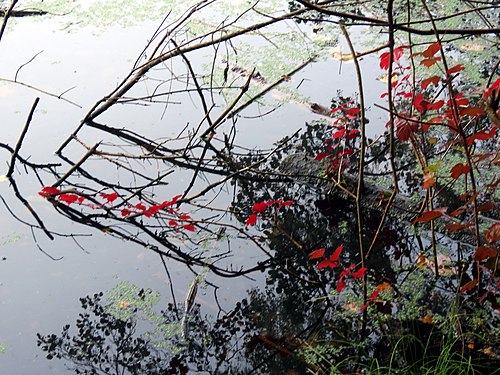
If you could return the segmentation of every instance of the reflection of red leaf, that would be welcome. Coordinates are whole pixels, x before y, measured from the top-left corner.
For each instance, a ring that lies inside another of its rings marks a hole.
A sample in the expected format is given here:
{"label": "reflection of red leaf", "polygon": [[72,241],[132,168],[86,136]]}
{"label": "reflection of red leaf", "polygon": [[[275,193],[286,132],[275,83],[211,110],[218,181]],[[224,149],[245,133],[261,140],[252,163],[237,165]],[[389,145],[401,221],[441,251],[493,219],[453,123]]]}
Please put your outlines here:
{"label": "reflection of red leaf", "polygon": [[355,272],[353,272],[351,276],[354,278],[363,278],[367,270],[367,268],[366,267],[362,267]]}
{"label": "reflection of red leaf", "polygon": [[469,170],[471,169],[469,164],[466,164],[458,163],[450,170],[451,176],[453,179],[457,179],[459,177],[463,174],[467,174],[471,171]]}
{"label": "reflection of red leaf", "polygon": [[258,214],[254,213],[250,215],[246,222],[247,225],[252,226],[256,224],[257,220],[257,215]]}
{"label": "reflection of red leaf", "polygon": [[410,139],[411,135],[418,130],[418,123],[414,121],[413,117],[409,119],[397,117],[395,120],[396,131],[396,135],[399,141],[404,142]]}
{"label": "reflection of red leaf", "polygon": [[426,58],[430,58],[436,54],[440,49],[441,47],[439,42],[434,42],[436,43],[431,44],[426,50],[422,52],[422,56]]}
{"label": "reflection of red leaf", "polygon": [[449,75],[450,74],[456,73],[464,70],[465,68],[463,64],[459,64],[453,67],[448,69],[446,73]]}
{"label": "reflection of red leaf", "polygon": [[497,250],[495,247],[485,246],[479,246],[476,251],[476,252],[474,256],[474,260],[479,262],[485,259],[492,258],[496,256],[497,254]]}
{"label": "reflection of red leaf", "polygon": [[74,194],[61,194],[59,197],[60,200],[65,202],[69,205],[77,201],[78,200],[78,196]]}
{"label": "reflection of red leaf", "polygon": [[321,248],[314,251],[309,254],[309,259],[311,260],[321,258],[323,257],[325,252],[325,248]]}
{"label": "reflection of red leaf", "polygon": [[421,82],[421,88],[425,90],[431,83],[435,86],[437,86],[440,81],[440,77],[438,76],[432,76],[432,77],[425,79]]}
{"label": "reflection of red leaf", "polygon": [[441,210],[433,210],[431,211],[427,211],[422,213],[422,214],[419,218],[415,219],[413,223],[424,222],[428,222],[439,217],[443,215],[443,211]]}
{"label": "reflection of red leaf", "polygon": [[267,206],[266,202],[261,202],[253,205],[252,210],[252,211],[256,213],[260,213],[264,212],[267,207]]}
{"label": "reflection of red leaf", "polygon": [[60,190],[54,187],[50,186],[46,186],[37,194],[41,195],[43,197],[47,197],[61,193],[60,192]]}

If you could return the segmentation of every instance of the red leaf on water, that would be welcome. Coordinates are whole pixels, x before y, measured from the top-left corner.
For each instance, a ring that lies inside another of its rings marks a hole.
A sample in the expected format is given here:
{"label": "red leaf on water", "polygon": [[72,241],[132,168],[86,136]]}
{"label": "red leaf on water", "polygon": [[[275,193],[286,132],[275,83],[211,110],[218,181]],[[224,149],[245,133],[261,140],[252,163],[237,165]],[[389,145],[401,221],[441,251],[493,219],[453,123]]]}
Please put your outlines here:
{"label": "red leaf on water", "polygon": [[426,58],[430,58],[433,56],[440,50],[441,46],[439,42],[434,42],[436,43],[431,44],[427,49],[422,52],[422,56]]}
{"label": "red leaf on water", "polygon": [[448,69],[446,73],[449,75],[450,74],[456,73],[464,70],[465,68],[463,64],[459,64],[453,67]]}
{"label": "red leaf on water", "polygon": [[256,224],[257,220],[257,215],[258,214],[254,213],[250,215],[246,221],[246,225],[252,226]]}
{"label": "red leaf on water", "polygon": [[479,246],[476,251],[475,255],[474,256],[474,260],[479,262],[489,258],[494,258],[497,254],[498,250],[494,247],[486,246]]}
{"label": "red leaf on water", "polygon": [[65,202],[69,205],[77,201],[79,197],[77,195],[73,194],[63,194],[59,195],[59,197],[60,200]]}
{"label": "red leaf on water", "polygon": [[432,76],[432,77],[425,79],[421,82],[421,85],[422,89],[426,89],[430,84],[433,84],[435,86],[437,86],[440,81],[441,78],[438,76]]}
{"label": "red leaf on water", "polygon": [[413,223],[424,222],[428,222],[439,217],[443,215],[443,211],[441,210],[430,210],[432,211],[427,211],[422,213],[422,214],[419,218],[415,219]]}
{"label": "red leaf on water", "polygon": [[50,186],[45,186],[47,187],[43,187],[43,188],[38,194],[42,196],[43,197],[47,197],[61,193],[60,192],[60,190],[54,187]]}
{"label": "red leaf on water", "polygon": [[362,267],[355,272],[353,272],[351,276],[354,278],[363,278],[368,269],[366,267]]}
{"label": "red leaf on water", "polygon": [[186,224],[182,226],[184,227],[183,228],[186,230],[190,231],[194,231],[196,230],[194,225],[192,224]]}
{"label": "red leaf on water", "polygon": [[259,203],[255,203],[252,208],[252,212],[253,211],[256,213],[261,213],[265,211],[268,205],[266,202],[261,202]]}
{"label": "red leaf on water", "polygon": [[454,166],[453,166],[451,170],[450,169],[451,176],[453,179],[457,179],[459,177],[463,174],[467,174],[469,173],[471,169],[469,164],[465,164],[459,163]]}
{"label": "red leaf on water", "polygon": [[326,249],[325,248],[321,248],[314,251],[309,254],[309,259],[311,260],[321,258],[323,257]]}

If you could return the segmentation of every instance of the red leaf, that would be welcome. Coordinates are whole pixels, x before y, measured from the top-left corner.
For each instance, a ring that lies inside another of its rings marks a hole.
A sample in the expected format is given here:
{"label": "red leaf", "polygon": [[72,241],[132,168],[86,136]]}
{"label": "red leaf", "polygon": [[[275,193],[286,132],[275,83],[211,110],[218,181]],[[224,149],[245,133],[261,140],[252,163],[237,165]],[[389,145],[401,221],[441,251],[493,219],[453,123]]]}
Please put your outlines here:
{"label": "red leaf", "polygon": [[169,220],[168,225],[169,226],[175,226],[173,227],[180,225],[174,220]]}
{"label": "red leaf", "polygon": [[136,208],[140,210],[144,211],[146,210],[146,206],[141,203],[139,203],[135,205]]}
{"label": "red leaf", "polygon": [[360,109],[355,107],[356,108],[351,108],[344,111],[345,115],[348,119],[352,120],[356,118],[360,111]]}
{"label": "red leaf", "polygon": [[462,294],[473,289],[474,288],[478,285],[479,281],[478,279],[475,279],[468,282],[463,286],[461,287],[460,291]]}
{"label": "red leaf", "polygon": [[356,137],[357,137],[360,132],[358,129],[354,129],[350,130],[348,134],[345,137],[345,139],[352,139]]}
{"label": "red leaf", "polygon": [[183,228],[186,230],[195,232],[193,231],[195,231],[195,226],[192,224],[186,224],[184,226],[183,224]]}
{"label": "red leaf", "polygon": [[53,195],[56,195],[60,193],[60,190],[54,187],[50,186],[46,186],[37,194],[41,195],[43,197],[49,197]]}
{"label": "red leaf", "polygon": [[354,267],[356,266],[355,264],[351,264],[348,268],[343,270],[342,272],[341,270],[340,277],[342,278],[349,275]]}
{"label": "red leaf", "polygon": [[315,160],[319,160],[318,161],[322,160],[330,155],[327,153],[320,153],[316,155]]}
{"label": "red leaf", "polygon": [[467,137],[466,141],[468,145],[472,144],[475,140],[480,140],[484,141],[490,139],[495,135],[498,128],[494,126],[489,132],[488,132],[484,130],[478,132],[468,137]]}
{"label": "red leaf", "polygon": [[84,202],[85,198],[86,197],[80,196],[79,196],[78,200],[77,200],[79,204],[82,204]]}
{"label": "red leaf", "polygon": [[252,210],[253,212],[257,213],[261,213],[265,211],[268,205],[267,206],[266,202],[261,202],[253,205]]}
{"label": "red leaf", "polygon": [[408,119],[406,118],[397,117],[395,120],[396,131],[396,135],[399,141],[404,142],[410,139],[411,135],[418,130],[418,122],[413,121],[414,117]]}
{"label": "red leaf", "polygon": [[336,289],[338,293],[341,293],[342,291],[346,286],[347,285],[343,278],[344,277],[340,277],[337,284],[337,288]]}
{"label": "red leaf", "polygon": [[440,100],[433,103],[428,103],[427,106],[427,110],[438,110],[442,108],[444,104],[444,100]]}
{"label": "red leaf", "polygon": [[106,194],[100,194],[102,198],[106,199],[108,202],[109,204],[118,198],[118,194],[115,192],[116,193]]}
{"label": "red leaf", "polygon": [[496,207],[495,203],[491,202],[489,202],[484,204],[483,204],[477,207],[477,211],[488,211],[494,209]]}
{"label": "red leaf", "polygon": [[285,206],[290,206],[296,203],[293,201],[285,201],[280,205]]}
{"label": "red leaf", "polygon": [[246,222],[247,225],[252,226],[256,224],[257,220],[257,215],[258,214],[254,213],[250,215]]}
{"label": "red leaf", "polygon": [[385,52],[381,54],[379,58],[380,62],[380,68],[384,70],[388,70],[390,61],[390,52]]}
{"label": "red leaf", "polygon": [[325,252],[325,248],[321,248],[314,251],[309,254],[309,259],[311,260],[321,258],[323,257]]}
{"label": "red leaf", "polygon": [[182,214],[180,218],[181,220],[186,221],[184,220],[189,220],[191,218],[190,215],[186,214]]}
{"label": "red leaf", "polygon": [[465,69],[463,65],[464,64],[459,64],[453,67],[448,69],[446,73],[449,75],[455,73],[462,71]]}
{"label": "red leaf", "polygon": [[124,217],[129,216],[132,212],[128,209],[124,208],[126,209],[122,209],[121,212],[121,216]]}
{"label": "red leaf", "polygon": [[63,194],[59,195],[59,197],[60,200],[65,202],[69,205],[77,201],[78,200],[78,196],[74,194]]}
{"label": "red leaf", "polygon": [[440,77],[438,76],[432,76],[432,77],[425,79],[421,82],[421,85],[422,89],[426,89],[431,83],[435,86],[437,86],[440,81]]}
{"label": "red leaf", "polygon": [[426,58],[430,58],[433,56],[440,50],[441,46],[439,42],[434,42],[436,43],[431,44],[426,50],[422,52],[422,56]]}
{"label": "red leaf", "polygon": [[496,241],[500,241],[500,223],[494,223],[489,229],[484,232],[484,236],[485,240],[489,243],[492,243]]}
{"label": "red leaf", "polygon": [[369,299],[370,302],[374,302],[378,295],[379,295],[380,291],[377,287],[372,293],[369,298]]}
{"label": "red leaf", "polygon": [[452,232],[457,231],[470,227],[474,226],[473,225],[469,223],[461,224],[458,223],[454,224],[447,225],[443,228]]}
{"label": "red leaf", "polygon": [[435,57],[433,58],[425,59],[420,61],[420,64],[426,66],[426,67],[430,67],[434,65],[437,62],[441,60],[441,57]]}
{"label": "red leaf", "polygon": [[420,112],[422,112],[428,109],[429,102],[425,100],[423,94],[417,94],[414,99],[414,103],[413,104],[415,108],[416,109]]}
{"label": "red leaf", "polygon": [[363,278],[367,270],[367,268],[366,267],[362,267],[359,269],[351,275],[353,278]]}
{"label": "red leaf", "polygon": [[419,218],[415,219],[413,223],[424,222],[428,222],[439,217],[443,215],[443,211],[441,210],[433,210],[431,211],[427,211],[422,213],[422,214]]}
{"label": "red leaf", "polygon": [[461,116],[468,116],[479,117],[485,114],[484,110],[482,108],[478,107],[467,107],[460,109],[459,114]]}
{"label": "red leaf", "polygon": [[459,177],[463,174],[467,174],[469,173],[471,169],[469,164],[466,164],[458,163],[450,170],[451,176],[453,179],[457,179]]}
{"label": "red leaf", "polygon": [[338,266],[338,262],[333,262],[329,259],[325,259],[316,266],[318,267],[316,268],[321,269],[329,267],[332,269],[337,267]]}
{"label": "red leaf", "polygon": [[181,194],[179,195],[178,195],[172,198],[171,205],[175,204],[183,195]]}
{"label": "red leaf", "polygon": [[499,88],[500,88],[500,78],[499,78],[488,88],[487,89],[483,95],[483,99],[487,98],[489,96],[493,93],[493,91]]}
{"label": "red leaf", "polygon": [[494,258],[497,254],[497,250],[495,247],[483,246],[479,246],[476,251],[476,252],[474,256],[474,260],[480,262],[486,259],[490,258]]}
{"label": "red leaf", "polygon": [[343,249],[343,245],[339,245],[332,256],[329,257],[330,261],[336,261],[338,260]]}
{"label": "red leaf", "polygon": [[333,134],[333,138],[335,139],[339,139],[343,137],[346,133],[346,128],[343,128]]}
{"label": "red leaf", "polygon": [[436,180],[434,176],[434,173],[428,173],[424,175],[424,178],[423,189],[428,189],[433,186],[436,182]]}

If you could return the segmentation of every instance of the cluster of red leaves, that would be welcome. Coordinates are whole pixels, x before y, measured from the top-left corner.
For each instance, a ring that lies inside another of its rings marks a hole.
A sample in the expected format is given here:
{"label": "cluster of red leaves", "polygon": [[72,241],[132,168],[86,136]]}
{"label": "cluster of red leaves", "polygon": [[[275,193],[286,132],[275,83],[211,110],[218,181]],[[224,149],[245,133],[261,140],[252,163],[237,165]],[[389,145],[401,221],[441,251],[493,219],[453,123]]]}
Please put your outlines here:
{"label": "cluster of red leaves", "polygon": [[[339,267],[339,259],[343,249],[343,245],[339,245],[329,257],[325,256],[326,250],[324,247],[311,252],[309,255],[309,260],[323,259],[315,266],[319,269],[323,269],[327,268],[334,269]],[[360,279],[364,278],[368,269],[365,267],[361,267],[354,271],[356,264],[351,264],[340,272],[337,284],[336,291],[340,293],[347,287],[347,278],[356,279]],[[378,294],[378,292],[371,296],[368,303],[363,306],[361,310],[363,310],[367,307],[369,302],[373,302]]]}
{"label": "cluster of red leaves", "polygon": [[326,173],[336,173],[339,169],[341,170],[349,164],[349,157],[354,154],[353,149],[347,147],[346,141],[359,137],[360,131],[356,128],[356,120],[359,120],[360,109],[355,103],[353,99],[341,103],[336,107],[332,108],[331,113],[335,118],[332,122],[333,131],[332,136],[324,141],[325,151],[317,154],[315,159],[319,161],[327,158],[328,162]]}
{"label": "cluster of red leaves", "polygon": [[[164,211],[169,214],[177,216],[177,221],[172,219],[168,222],[168,226],[182,228],[189,231],[195,231],[194,225],[189,223],[181,223],[192,218],[186,214],[179,214],[179,208],[172,208],[183,195],[178,195],[167,201],[165,201],[157,205],[147,206],[142,203],[137,203],[136,205],[132,205],[119,209],[120,214],[123,218],[133,214],[142,215],[149,218],[157,215],[160,211]],[[111,205],[120,196],[115,192],[108,194],[104,193],[98,194],[105,202],[101,204],[89,203],[84,203],[86,198],[83,196],[71,193],[61,193],[61,190],[51,186],[47,186],[42,188],[42,189],[38,194],[45,198],[49,198],[56,199],[69,205],[76,203],[94,209],[104,208],[106,204]]]}
{"label": "cluster of red leaves", "polygon": [[257,223],[258,214],[264,214],[268,207],[274,207],[277,213],[282,207],[291,206],[295,201],[284,201],[279,199],[277,200],[272,200],[259,202],[254,204],[252,208],[252,213],[246,221],[246,225],[253,226]]}

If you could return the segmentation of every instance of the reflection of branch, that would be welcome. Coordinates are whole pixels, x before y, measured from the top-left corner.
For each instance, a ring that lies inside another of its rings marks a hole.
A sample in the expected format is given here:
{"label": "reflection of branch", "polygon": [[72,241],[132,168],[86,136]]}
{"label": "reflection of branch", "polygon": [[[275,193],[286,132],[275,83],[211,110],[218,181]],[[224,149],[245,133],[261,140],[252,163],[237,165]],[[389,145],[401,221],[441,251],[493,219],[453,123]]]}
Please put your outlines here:
{"label": "reflection of branch", "polygon": [[83,108],[80,105],[70,100],[63,97],[62,95],[72,89],[65,90],[62,94],[58,95],[44,90],[23,82],[19,81],[17,81],[5,78],[0,78],[0,82],[1,81],[9,83],[17,84],[25,87],[52,97],[62,100],[70,104],[79,108]]}
{"label": "reflection of branch", "polygon": [[27,132],[33,116],[35,110],[40,98],[37,97],[34,102],[29,113],[27,120],[12,154],[8,172],[7,171],[6,177],[10,178],[11,177],[14,170],[15,163],[16,159],[21,147],[25,136]]}
{"label": "reflection of branch", "polygon": [[4,15],[3,21],[1,26],[0,29],[0,39],[1,41],[4,32],[7,25],[8,20],[10,16],[13,11],[13,9],[17,3],[19,1],[17,0],[12,0],[10,7],[7,10]]}

